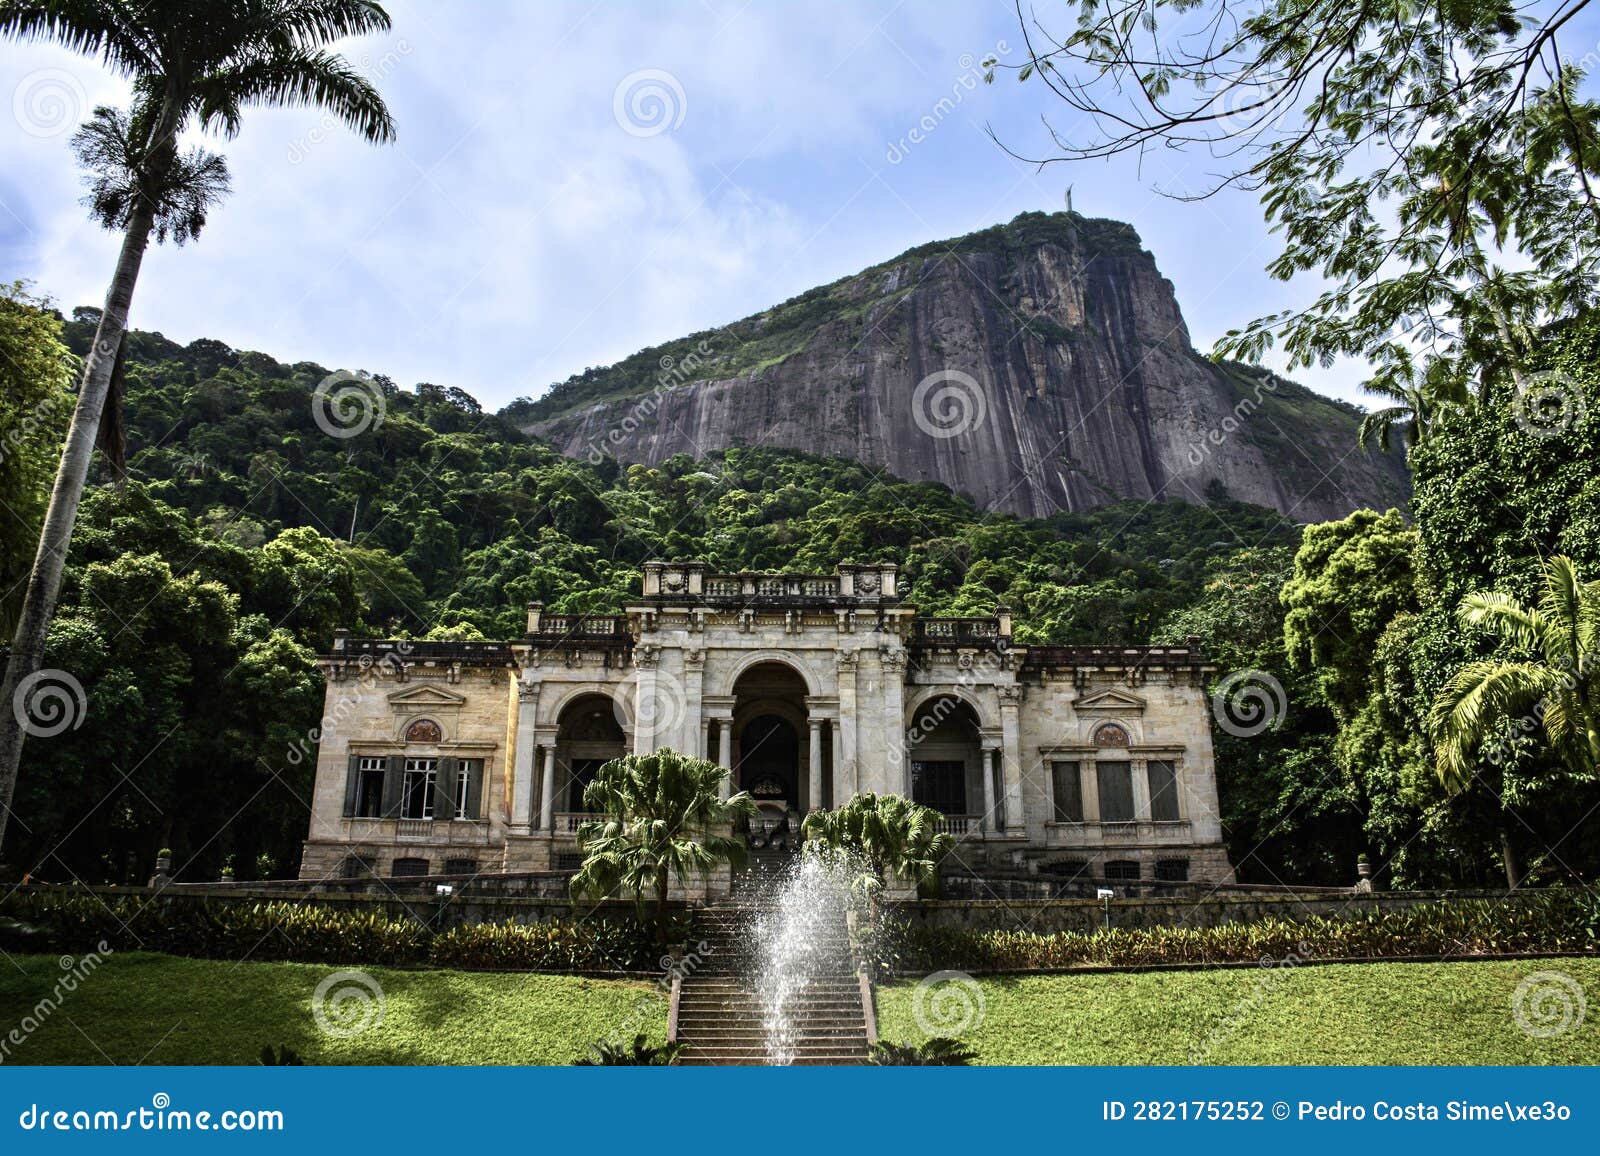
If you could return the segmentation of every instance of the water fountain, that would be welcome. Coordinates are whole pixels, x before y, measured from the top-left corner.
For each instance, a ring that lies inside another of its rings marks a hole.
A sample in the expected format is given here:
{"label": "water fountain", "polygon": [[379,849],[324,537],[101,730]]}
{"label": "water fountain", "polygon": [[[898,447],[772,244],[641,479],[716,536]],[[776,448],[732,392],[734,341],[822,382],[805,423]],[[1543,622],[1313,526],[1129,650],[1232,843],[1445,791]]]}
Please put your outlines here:
{"label": "water fountain", "polygon": [[747,962],[751,983],[761,1003],[768,1064],[794,1064],[803,1029],[831,1018],[821,1003],[847,988],[855,971],[850,949],[847,919],[851,904],[851,881],[859,875],[859,869],[840,857],[799,856],[773,881],[762,910],[752,925],[753,947]]}

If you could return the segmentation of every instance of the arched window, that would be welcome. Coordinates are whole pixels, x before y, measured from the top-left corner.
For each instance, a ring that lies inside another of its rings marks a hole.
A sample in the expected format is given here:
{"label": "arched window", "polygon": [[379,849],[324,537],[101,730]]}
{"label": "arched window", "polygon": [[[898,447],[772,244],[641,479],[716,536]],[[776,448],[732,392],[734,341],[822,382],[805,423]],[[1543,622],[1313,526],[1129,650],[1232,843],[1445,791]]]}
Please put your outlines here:
{"label": "arched window", "polygon": [[1101,747],[1116,747],[1125,748],[1130,745],[1130,737],[1126,729],[1117,723],[1107,722],[1100,725],[1094,732],[1093,740],[1095,745]]}
{"label": "arched window", "polygon": [[442,742],[442,729],[436,722],[426,719],[419,719],[409,725],[405,733],[405,741],[409,743],[436,744]]}

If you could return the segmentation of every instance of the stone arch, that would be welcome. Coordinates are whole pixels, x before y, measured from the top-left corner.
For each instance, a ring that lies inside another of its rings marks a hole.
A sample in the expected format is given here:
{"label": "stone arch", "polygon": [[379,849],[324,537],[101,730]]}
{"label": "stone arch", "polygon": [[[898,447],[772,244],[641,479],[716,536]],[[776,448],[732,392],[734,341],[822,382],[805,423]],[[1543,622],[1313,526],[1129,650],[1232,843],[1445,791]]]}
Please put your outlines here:
{"label": "stone arch", "polygon": [[752,652],[742,657],[728,678],[724,694],[731,695],[736,693],[735,688],[740,679],[756,666],[770,663],[788,668],[804,683],[807,695],[819,695],[825,692],[817,676],[802,663],[796,662],[791,653],[771,649]]}
{"label": "stone arch", "polygon": [[[619,723],[627,733],[632,733],[632,712],[623,687],[589,683],[560,685],[560,696],[553,701],[546,701],[541,696],[541,726],[558,726],[562,713],[573,703],[587,696],[600,696],[610,700]],[[551,684],[545,683],[545,690],[556,689]]]}
{"label": "stone arch", "polygon": [[929,703],[940,698],[951,698],[962,702],[974,712],[982,730],[998,730],[1001,724],[996,710],[983,701],[984,697],[974,692],[973,688],[957,684],[944,684],[921,687],[909,694],[906,705],[906,723],[908,731],[916,721],[917,712]]}
{"label": "stone arch", "polygon": [[951,689],[932,689],[933,693],[920,694],[907,714],[904,755],[909,763],[907,780],[914,800],[949,816],[978,816],[983,823],[990,805],[984,777],[993,773],[985,748],[982,716],[972,699]]}

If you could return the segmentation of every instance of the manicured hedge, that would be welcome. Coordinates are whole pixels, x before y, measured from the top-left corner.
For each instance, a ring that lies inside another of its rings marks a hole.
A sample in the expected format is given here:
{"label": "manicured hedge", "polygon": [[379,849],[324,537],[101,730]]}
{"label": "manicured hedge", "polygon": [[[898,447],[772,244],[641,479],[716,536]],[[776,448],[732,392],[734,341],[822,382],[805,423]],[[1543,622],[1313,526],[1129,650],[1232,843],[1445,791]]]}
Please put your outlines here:
{"label": "manicured hedge", "polygon": [[1271,918],[1257,922],[1198,928],[1173,927],[1046,934],[1017,931],[981,931],[920,927],[893,916],[881,939],[880,960],[889,968],[913,974],[943,969],[1004,972],[1082,966],[1129,966],[1297,959],[1305,962],[1369,957],[1462,956],[1507,953],[1594,951],[1600,948],[1600,902],[1593,891],[1560,889],[1504,900],[1439,901],[1401,909],[1369,910],[1346,918],[1312,917],[1301,920]]}
{"label": "manicured hedge", "polygon": [[446,967],[600,971],[648,970],[657,963],[653,929],[630,919],[591,919],[532,924],[482,924],[437,932],[423,920],[372,910],[353,910],[312,902],[223,903],[128,896],[108,896],[66,890],[12,895],[0,903],[0,947],[16,951],[88,952],[104,941],[112,950],[145,950],[192,957],[371,965],[433,965]]}

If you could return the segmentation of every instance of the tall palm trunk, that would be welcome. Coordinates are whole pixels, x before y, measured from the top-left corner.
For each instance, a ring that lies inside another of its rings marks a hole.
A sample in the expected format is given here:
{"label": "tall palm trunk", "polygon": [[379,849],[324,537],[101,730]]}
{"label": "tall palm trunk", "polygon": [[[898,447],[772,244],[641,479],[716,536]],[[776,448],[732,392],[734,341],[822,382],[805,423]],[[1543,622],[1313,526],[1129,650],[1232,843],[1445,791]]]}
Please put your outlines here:
{"label": "tall palm trunk", "polygon": [[136,281],[154,223],[153,205],[143,199],[129,222],[105,304],[84,369],[80,390],[52,492],[0,692],[0,850],[4,843],[25,735],[21,722],[22,708],[16,697],[21,681],[41,667],[47,632],[59,593],[64,564],[98,435],[117,352],[124,335]]}

